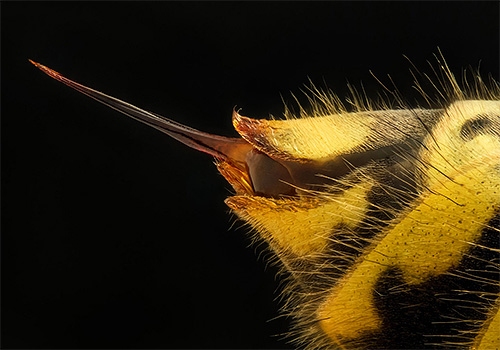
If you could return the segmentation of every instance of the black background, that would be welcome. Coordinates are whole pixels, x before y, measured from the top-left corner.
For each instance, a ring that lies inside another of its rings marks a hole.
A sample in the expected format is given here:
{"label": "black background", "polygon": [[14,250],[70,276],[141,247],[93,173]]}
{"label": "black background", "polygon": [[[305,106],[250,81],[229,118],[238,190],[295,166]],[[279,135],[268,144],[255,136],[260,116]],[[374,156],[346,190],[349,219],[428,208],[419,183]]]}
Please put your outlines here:
{"label": "black background", "polygon": [[346,79],[359,87],[361,80],[369,96],[382,89],[368,71],[384,79],[390,73],[403,94],[412,96],[410,66],[403,53],[424,71],[439,46],[453,71],[481,62],[481,71],[499,79],[499,4],[495,2],[144,2],[1,2],[2,86],[2,348],[285,348],[290,346],[274,335],[287,331],[287,318],[270,319],[278,315],[276,269],[257,256],[263,249],[249,246],[248,231],[233,219],[222,201],[231,193],[230,187],[215,169],[210,158],[173,141],[166,136],[97,103],[49,78],[28,63],[30,57],[81,83],[202,130],[235,137],[230,118],[233,106],[242,107],[241,114],[254,117],[282,116],[282,98],[292,102],[290,91],[298,95],[309,79],[321,86],[323,81],[342,97],[347,96]]}

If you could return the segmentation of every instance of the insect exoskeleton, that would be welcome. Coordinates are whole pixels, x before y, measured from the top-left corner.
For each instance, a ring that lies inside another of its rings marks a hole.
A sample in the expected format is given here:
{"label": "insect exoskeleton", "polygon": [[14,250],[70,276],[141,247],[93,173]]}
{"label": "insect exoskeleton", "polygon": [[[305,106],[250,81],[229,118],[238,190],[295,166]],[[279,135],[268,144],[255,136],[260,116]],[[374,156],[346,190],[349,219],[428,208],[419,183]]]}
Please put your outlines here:
{"label": "insect exoskeleton", "polygon": [[440,64],[445,80],[440,81],[442,101],[426,108],[407,108],[400,102],[398,108],[363,108],[360,103],[355,110],[348,111],[332,93],[311,90],[316,98],[309,113],[303,111],[298,118],[287,111],[284,120],[250,119],[233,110],[233,125],[242,138],[230,138],[204,133],[134,106],[70,80],[43,65],[32,62],[45,73],[92,98],[157,129],[194,148],[215,156],[218,169],[233,187],[235,194],[226,200],[227,205],[253,229],[255,239],[267,242],[288,280],[284,313],[292,316],[295,322],[289,336],[299,347],[352,348],[463,348],[494,349],[500,347],[500,243],[500,92],[495,82],[489,88],[476,75],[474,89],[461,89],[444,62]]}

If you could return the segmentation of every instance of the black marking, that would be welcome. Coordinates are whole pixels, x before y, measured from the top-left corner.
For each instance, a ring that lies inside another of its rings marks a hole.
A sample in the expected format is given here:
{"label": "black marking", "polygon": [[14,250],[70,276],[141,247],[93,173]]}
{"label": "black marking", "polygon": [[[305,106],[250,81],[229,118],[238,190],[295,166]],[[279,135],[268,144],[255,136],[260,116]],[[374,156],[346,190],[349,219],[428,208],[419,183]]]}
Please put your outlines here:
{"label": "black marking", "polygon": [[[498,229],[500,222],[500,213],[488,223],[477,243],[483,247],[473,246],[463,258],[458,267],[450,270],[445,274],[432,278],[419,285],[406,285],[399,270],[394,268],[386,271],[379,279],[373,294],[376,307],[383,320],[383,330],[379,333],[374,333],[364,339],[369,348],[378,349],[465,349],[469,347],[476,333],[486,319],[489,306],[493,305],[500,291],[499,279],[500,245],[498,238]],[[447,340],[456,344],[445,345]]]}
{"label": "black marking", "polygon": [[476,118],[468,120],[463,124],[460,133],[460,135],[464,140],[469,141],[478,135],[488,133],[493,124],[491,120],[486,116],[482,115],[478,115]]}

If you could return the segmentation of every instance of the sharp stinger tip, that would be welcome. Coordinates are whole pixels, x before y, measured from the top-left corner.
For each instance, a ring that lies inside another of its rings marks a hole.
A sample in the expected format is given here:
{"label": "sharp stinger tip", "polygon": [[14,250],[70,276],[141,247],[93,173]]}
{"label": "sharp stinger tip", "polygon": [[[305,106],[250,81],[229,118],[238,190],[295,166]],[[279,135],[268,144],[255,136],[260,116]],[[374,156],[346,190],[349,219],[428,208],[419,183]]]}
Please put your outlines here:
{"label": "sharp stinger tip", "polygon": [[29,61],[30,62],[46,74],[58,80],[59,80],[62,78],[63,78],[61,74],[41,64],[30,59],[28,59]]}

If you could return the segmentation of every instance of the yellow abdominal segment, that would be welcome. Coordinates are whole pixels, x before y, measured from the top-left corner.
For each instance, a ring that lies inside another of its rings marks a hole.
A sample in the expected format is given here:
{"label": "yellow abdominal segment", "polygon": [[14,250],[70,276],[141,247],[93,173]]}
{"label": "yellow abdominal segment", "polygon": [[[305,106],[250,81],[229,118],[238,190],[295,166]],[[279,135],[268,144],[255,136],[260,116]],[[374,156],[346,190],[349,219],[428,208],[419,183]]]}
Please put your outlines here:
{"label": "yellow abdominal segment", "polygon": [[[458,100],[439,112],[435,110],[379,111],[334,114],[312,118],[290,119],[282,121],[253,120],[239,115],[233,121],[237,130],[259,150],[281,159],[305,161],[332,159],[348,159],[348,155],[382,149],[393,142],[402,145],[391,150],[394,154],[387,160],[372,160],[336,181],[346,186],[343,190],[325,187],[323,191],[304,192],[297,196],[276,198],[242,195],[227,198],[226,203],[267,242],[289,271],[299,276],[302,290],[296,300],[311,300],[309,304],[298,301],[294,313],[306,324],[315,325],[300,331],[313,336],[319,347],[357,348],[369,345],[375,339],[382,339],[386,331],[394,326],[378,300],[385,276],[396,276],[401,290],[425,290],[433,279],[449,275],[475,274],[460,265],[471,253],[487,230],[499,228],[488,226],[500,209],[500,101]],[[440,340],[444,344],[460,344],[486,349],[499,347],[498,312],[491,315],[491,306],[484,306],[490,313],[485,319],[460,321],[476,323],[474,328],[468,332],[467,342],[449,334],[436,335],[450,338],[450,343]],[[451,285],[444,298],[459,298]],[[394,198],[402,207],[388,205]],[[491,266],[498,266],[498,261],[493,260]],[[331,275],[322,275],[330,268]],[[408,300],[409,307],[418,307]],[[424,339],[422,344],[433,344]]]}
{"label": "yellow abdominal segment", "polygon": [[[373,118],[361,113],[346,113],[314,118],[291,119],[283,121],[279,120],[266,121],[268,124],[266,128],[267,132],[265,137],[269,142],[271,147],[279,150],[295,158],[318,159],[330,157],[348,153],[366,141],[367,137],[370,133],[370,125],[373,121]],[[329,147],[324,147],[324,145],[329,145]]]}
{"label": "yellow abdominal segment", "polygon": [[[458,264],[463,256],[477,238],[495,210],[500,206],[500,180],[499,173],[500,159],[498,156],[479,168],[473,168],[465,174],[457,176],[453,181],[448,181],[435,187],[422,202],[391,229],[384,233],[385,237],[373,247],[370,253],[361,257],[350,273],[340,280],[318,312],[318,318],[325,333],[340,344],[344,338],[357,338],[367,332],[376,330],[381,327],[381,319],[375,307],[373,297],[376,292],[375,286],[382,273],[391,267],[399,269],[407,284],[420,284],[432,276],[441,274]],[[454,204],[451,200],[460,200],[461,205]]]}
{"label": "yellow abdominal segment", "polygon": [[[498,135],[480,135],[469,141],[464,141],[460,135],[461,129],[465,122],[478,115],[488,116],[489,115],[494,116],[498,125],[497,128],[500,128],[500,101],[479,101],[462,101],[456,102],[446,109],[443,119],[434,129],[433,135],[433,139],[428,141],[422,155],[422,159],[427,169],[425,172],[427,185],[432,186],[437,182],[442,181],[443,177],[461,171],[463,167],[470,166],[471,161],[490,155],[497,158],[500,147],[500,139]],[[496,131],[500,134],[500,129]]]}
{"label": "yellow abdominal segment", "polygon": [[327,246],[330,239],[334,239],[334,231],[332,237],[332,229],[340,225],[353,228],[357,226],[364,217],[367,206],[366,196],[371,187],[368,182],[351,188],[336,196],[331,195],[322,200],[309,198],[299,201],[284,198],[280,199],[273,198],[242,196],[235,196],[227,199],[226,203],[255,228],[263,238],[278,248],[291,252],[299,257],[303,257],[309,254],[322,252]]}
{"label": "yellow abdominal segment", "polygon": [[[452,106],[447,112],[446,129],[439,124],[433,137],[427,139],[423,159],[427,162],[424,176],[428,179],[419,202],[407,212],[402,213],[381,235],[380,241],[374,244],[367,254],[361,256],[358,261],[344,277],[340,279],[318,310],[318,317],[322,329],[335,343],[341,344],[346,340],[358,338],[382,328],[382,319],[374,303],[377,282],[388,269],[396,269],[407,285],[418,285],[435,276],[439,276],[456,267],[478,239],[488,223],[500,207],[500,140],[497,136],[485,134],[468,141],[460,140],[459,128],[465,120],[479,113],[498,113],[500,106],[499,102],[465,101]],[[492,341],[498,337],[498,329],[488,330],[481,344]],[[498,314],[492,324],[498,321]]]}

